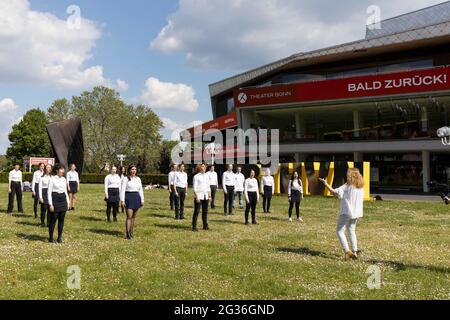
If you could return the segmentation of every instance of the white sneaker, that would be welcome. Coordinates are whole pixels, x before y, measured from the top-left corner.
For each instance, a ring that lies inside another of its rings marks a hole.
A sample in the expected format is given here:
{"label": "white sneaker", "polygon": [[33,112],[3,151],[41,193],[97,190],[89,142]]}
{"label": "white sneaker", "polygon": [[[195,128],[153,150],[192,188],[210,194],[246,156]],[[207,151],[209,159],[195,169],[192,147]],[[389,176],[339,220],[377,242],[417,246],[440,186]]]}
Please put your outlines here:
{"label": "white sneaker", "polygon": [[289,218],[289,222],[292,222],[293,221],[292,218]]}
{"label": "white sneaker", "polygon": [[299,221],[297,222],[303,222],[303,220],[300,216],[297,220]]}

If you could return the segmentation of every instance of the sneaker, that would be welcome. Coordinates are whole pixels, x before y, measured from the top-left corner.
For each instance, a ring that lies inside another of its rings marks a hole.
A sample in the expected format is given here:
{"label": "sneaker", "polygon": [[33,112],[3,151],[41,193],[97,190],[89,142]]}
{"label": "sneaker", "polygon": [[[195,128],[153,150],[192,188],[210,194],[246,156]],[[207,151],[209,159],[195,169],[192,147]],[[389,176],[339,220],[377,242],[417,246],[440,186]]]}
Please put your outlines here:
{"label": "sneaker", "polygon": [[344,260],[346,261],[353,260],[357,260],[358,258],[358,256],[354,253],[351,251],[346,251],[344,256]]}
{"label": "sneaker", "polygon": [[304,222],[304,220],[300,217],[296,220],[299,222]]}
{"label": "sneaker", "polygon": [[293,221],[292,218],[289,218],[289,222],[292,222]]}

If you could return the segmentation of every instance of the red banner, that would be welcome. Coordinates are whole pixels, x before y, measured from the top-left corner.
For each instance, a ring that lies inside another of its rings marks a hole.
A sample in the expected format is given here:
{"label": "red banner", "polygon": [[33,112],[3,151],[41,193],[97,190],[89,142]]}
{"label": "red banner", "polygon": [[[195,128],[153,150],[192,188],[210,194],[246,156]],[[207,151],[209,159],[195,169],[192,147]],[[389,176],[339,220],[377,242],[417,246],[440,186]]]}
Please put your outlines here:
{"label": "red banner", "polygon": [[229,128],[236,127],[238,124],[237,116],[236,112],[231,114],[227,115],[208,122],[196,127],[191,128],[187,130],[193,138],[195,134],[199,135],[203,135],[207,130],[214,130],[212,129],[220,130],[224,130]]}
{"label": "red banner", "polygon": [[235,107],[258,106],[302,102],[321,101],[392,95],[428,92],[450,90],[450,67],[440,67],[431,69],[394,73],[336,79],[285,85],[275,85],[270,87],[252,88],[246,88],[234,91]]}

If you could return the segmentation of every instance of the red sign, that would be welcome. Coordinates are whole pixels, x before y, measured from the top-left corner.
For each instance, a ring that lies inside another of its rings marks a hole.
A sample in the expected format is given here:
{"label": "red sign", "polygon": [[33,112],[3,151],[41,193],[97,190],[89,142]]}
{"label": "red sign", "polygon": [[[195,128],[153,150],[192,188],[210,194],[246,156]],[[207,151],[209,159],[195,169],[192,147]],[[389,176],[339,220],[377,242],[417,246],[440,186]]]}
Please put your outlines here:
{"label": "red sign", "polygon": [[45,165],[55,165],[55,159],[53,158],[30,158],[30,163],[29,163],[31,166],[38,165],[42,163]]}
{"label": "red sign", "polygon": [[212,129],[220,130],[224,130],[229,128],[236,127],[238,124],[237,116],[236,112],[231,114],[227,115],[208,122],[196,127],[191,128],[187,130],[190,133],[191,137],[202,135],[208,130],[214,130]]}
{"label": "red sign", "polygon": [[355,77],[285,85],[277,85],[269,87],[241,89],[234,91],[235,107],[257,106],[303,102],[345,99],[391,95],[440,91],[450,90],[450,67],[441,67],[432,69]]}

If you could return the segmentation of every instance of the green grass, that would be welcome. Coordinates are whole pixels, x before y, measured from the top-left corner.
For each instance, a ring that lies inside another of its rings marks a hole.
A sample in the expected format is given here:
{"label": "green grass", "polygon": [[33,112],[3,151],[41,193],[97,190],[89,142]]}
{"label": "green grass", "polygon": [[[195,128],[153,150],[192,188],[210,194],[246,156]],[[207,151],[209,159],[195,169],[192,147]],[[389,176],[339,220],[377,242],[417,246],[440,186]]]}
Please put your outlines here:
{"label": "green grass", "polygon": [[[357,229],[360,246],[364,251],[360,261],[344,263],[335,230],[339,202],[331,198],[306,198],[301,208],[306,223],[287,223],[287,197],[275,197],[271,215],[265,215],[258,212],[259,226],[244,226],[242,210],[230,218],[223,217],[220,207],[210,214],[210,232],[190,232],[190,220],[192,213],[192,193],[187,201],[187,220],[183,222],[175,221],[168,207],[168,191],[146,191],[146,206],[138,215],[134,241],[130,242],[124,239],[124,215],[120,215],[118,224],[105,223],[103,187],[99,185],[83,185],[76,212],[68,213],[63,246],[47,244],[47,229],[38,228],[38,221],[31,216],[31,193],[25,193],[24,205],[27,213],[26,217],[6,217],[6,191],[0,195],[0,299],[450,299],[450,293],[450,208],[438,203],[404,202],[370,202],[365,205],[365,216],[360,222]],[[81,290],[67,290],[67,267],[78,264],[82,271]],[[381,267],[381,290],[369,290],[366,283],[369,276],[366,271],[371,264]],[[218,204],[222,202],[222,196],[219,192]],[[0,190],[6,190],[6,185],[1,185]]]}

